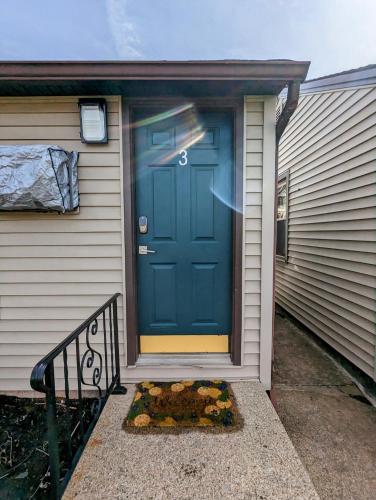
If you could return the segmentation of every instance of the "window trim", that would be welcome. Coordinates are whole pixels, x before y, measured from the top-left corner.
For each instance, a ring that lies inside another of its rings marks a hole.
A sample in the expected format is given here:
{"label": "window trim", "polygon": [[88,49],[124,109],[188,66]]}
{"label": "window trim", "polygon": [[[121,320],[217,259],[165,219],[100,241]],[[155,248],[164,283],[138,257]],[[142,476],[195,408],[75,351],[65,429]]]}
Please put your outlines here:
{"label": "window trim", "polygon": [[276,237],[276,260],[287,263],[288,261],[288,239],[289,217],[289,170],[286,171],[279,175],[278,177],[276,189],[276,224],[278,223],[277,219],[278,201],[278,190],[280,183],[285,182],[286,184],[286,215],[285,219],[286,223],[285,234],[285,240],[284,244],[285,248],[285,255],[281,255],[277,254],[277,234]]}

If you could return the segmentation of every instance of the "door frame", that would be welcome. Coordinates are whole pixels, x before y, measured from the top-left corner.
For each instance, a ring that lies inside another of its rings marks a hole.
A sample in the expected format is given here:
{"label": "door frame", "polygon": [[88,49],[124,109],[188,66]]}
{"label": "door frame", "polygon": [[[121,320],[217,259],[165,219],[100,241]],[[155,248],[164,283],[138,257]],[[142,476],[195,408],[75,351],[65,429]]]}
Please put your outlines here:
{"label": "door frame", "polygon": [[215,111],[231,111],[233,115],[234,188],[234,197],[235,207],[241,207],[241,210],[232,210],[232,244],[233,248],[232,271],[232,328],[230,338],[230,352],[231,360],[234,365],[241,365],[242,347],[242,323],[243,229],[243,168],[244,160],[243,156],[244,140],[244,105],[243,98],[238,99],[218,98],[203,98],[185,99],[150,97],[142,98],[128,98],[122,95],[122,140],[123,174],[124,226],[125,252],[125,280],[127,366],[135,365],[139,355],[139,341],[137,329],[137,283],[136,250],[135,193],[134,135],[132,127],[132,118],[134,110],[138,108],[157,108],[180,105],[188,103],[194,103],[198,109],[205,109]]}

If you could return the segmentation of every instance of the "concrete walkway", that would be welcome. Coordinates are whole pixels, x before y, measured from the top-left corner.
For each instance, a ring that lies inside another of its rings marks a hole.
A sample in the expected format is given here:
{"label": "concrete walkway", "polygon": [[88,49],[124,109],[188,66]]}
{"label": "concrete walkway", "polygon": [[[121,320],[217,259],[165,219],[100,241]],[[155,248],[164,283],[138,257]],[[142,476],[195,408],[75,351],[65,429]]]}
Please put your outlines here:
{"label": "concrete walkway", "polygon": [[127,396],[112,396],[106,406],[65,493],[64,499],[102,499],[177,500],[254,500],[258,499],[271,500],[318,499],[310,479],[266,394],[259,383],[242,382],[232,384],[245,424],[241,432],[226,434],[210,434],[197,431],[179,435],[137,435],[125,433],[121,427],[132,399],[134,388],[130,386]]}
{"label": "concrete walkway", "polygon": [[286,318],[277,317],[276,322],[274,378],[273,398],[278,413],[322,500],[341,499],[371,500],[376,498],[376,408],[370,405],[349,377],[318,347],[298,328]]}

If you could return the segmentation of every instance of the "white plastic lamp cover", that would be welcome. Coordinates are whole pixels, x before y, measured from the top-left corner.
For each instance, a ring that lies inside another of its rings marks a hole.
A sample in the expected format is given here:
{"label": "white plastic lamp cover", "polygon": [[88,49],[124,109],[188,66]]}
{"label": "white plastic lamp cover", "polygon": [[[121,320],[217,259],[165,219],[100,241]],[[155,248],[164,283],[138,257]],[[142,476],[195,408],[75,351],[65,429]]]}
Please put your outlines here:
{"label": "white plastic lamp cover", "polygon": [[82,136],[85,142],[102,142],[106,140],[106,135],[105,112],[104,108],[99,104],[81,104],[81,116]]}

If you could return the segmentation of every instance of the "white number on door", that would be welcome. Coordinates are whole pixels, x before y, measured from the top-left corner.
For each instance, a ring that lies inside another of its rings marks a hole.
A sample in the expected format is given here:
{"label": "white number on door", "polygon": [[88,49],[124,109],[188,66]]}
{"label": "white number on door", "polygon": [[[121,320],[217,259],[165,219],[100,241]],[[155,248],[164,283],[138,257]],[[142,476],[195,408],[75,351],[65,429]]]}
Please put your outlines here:
{"label": "white number on door", "polygon": [[178,153],[182,156],[181,157],[178,163],[179,163],[180,166],[184,166],[187,165],[188,161],[187,152],[187,150],[183,149]]}

